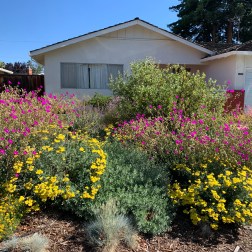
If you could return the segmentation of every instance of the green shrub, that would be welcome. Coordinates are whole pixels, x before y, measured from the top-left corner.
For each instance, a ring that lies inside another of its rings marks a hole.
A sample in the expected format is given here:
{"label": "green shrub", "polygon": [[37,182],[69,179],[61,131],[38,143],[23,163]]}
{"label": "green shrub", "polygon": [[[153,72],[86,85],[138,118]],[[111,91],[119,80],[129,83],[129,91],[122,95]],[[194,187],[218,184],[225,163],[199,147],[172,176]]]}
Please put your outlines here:
{"label": "green shrub", "polygon": [[201,106],[205,106],[209,111],[214,110],[222,112],[225,103],[226,97],[222,91],[223,87],[216,85],[214,81],[210,80],[207,83],[205,74],[195,73],[191,73],[181,66],[170,66],[165,69],[160,69],[153,59],[148,59],[144,61],[135,62],[131,64],[131,73],[130,75],[126,73],[125,76],[119,76],[118,78],[111,81],[110,87],[115,95],[121,97],[121,101],[118,107],[122,119],[134,118],[137,113],[148,115],[150,115],[149,107],[162,107],[164,111],[167,115],[173,107],[173,103],[180,99],[180,104],[177,104],[178,108],[183,110],[189,116],[197,112]]}
{"label": "green shrub", "polygon": [[98,93],[94,93],[96,94],[89,100],[88,100],[87,104],[92,105],[94,107],[96,107],[102,109],[106,108],[106,107],[112,99],[112,97],[110,96],[106,96]]}
{"label": "green shrub", "polygon": [[119,212],[125,215],[132,215],[132,216],[139,231],[146,233],[152,233],[154,234],[166,231],[171,222],[171,205],[167,197],[167,184],[169,181],[167,172],[165,170],[165,165],[157,164],[145,154],[134,148],[126,148],[120,143],[114,142],[106,144],[105,149],[108,155],[107,166],[105,172],[101,178],[101,187],[98,192],[95,199],[88,205],[85,205],[81,202],[76,202],[76,199],[70,199],[64,202],[66,209],[71,210],[78,215],[84,217],[92,215],[92,211],[108,201],[108,199],[112,198],[116,200],[118,204]]}

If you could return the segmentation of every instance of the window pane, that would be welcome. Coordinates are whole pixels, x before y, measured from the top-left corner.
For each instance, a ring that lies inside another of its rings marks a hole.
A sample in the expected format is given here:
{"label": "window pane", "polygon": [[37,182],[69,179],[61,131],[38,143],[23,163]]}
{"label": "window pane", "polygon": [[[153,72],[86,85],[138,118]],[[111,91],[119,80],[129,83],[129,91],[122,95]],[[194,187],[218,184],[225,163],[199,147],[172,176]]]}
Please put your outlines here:
{"label": "window pane", "polygon": [[90,89],[107,89],[109,81],[111,77],[116,78],[118,75],[118,73],[123,73],[123,65],[109,64],[95,64],[65,63],[61,63],[61,87],[64,88]]}
{"label": "window pane", "polygon": [[80,89],[85,89],[89,88],[89,75],[88,64],[76,64],[77,72],[76,70],[77,78],[77,88]]}
{"label": "window pane", "polygon": [[89,64],[90,72],[90,88],[93,89],[103,89],[107,88],[108,73],[107,69],[107,65],[105,64]]}
{"label": "window pane", "polygon": [[109,77],[108,81],[112,76],[114,78],[118,77],[119,73],[122,74],[123,74],[123,65],[110,64],[109,66],[108,64],[108,79]]}
{"label": "window pane", "polygon": [[71,63],[61,63],[61,87],[64,88],[76,88],[76,69],[75,64]]}

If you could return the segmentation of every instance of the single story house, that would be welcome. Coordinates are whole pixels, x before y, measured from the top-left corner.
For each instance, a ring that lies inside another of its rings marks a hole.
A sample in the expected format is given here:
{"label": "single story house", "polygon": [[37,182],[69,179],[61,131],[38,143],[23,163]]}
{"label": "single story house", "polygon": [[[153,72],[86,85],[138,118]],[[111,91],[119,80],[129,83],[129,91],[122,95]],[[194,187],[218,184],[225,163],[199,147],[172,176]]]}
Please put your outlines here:
{"label": "single story house", "polygon": [[91,96],[96,92],[100,92],[104,94],[112,94],[107,85],[110,76],[128,70],[132,61],[145,59],[147,57],[153,57],[160,65],[175,64],[180,64],[185,66],[193,72],[197,70],[205,72],[208,78],[216,79],[218,84],[230,83],[230,89],[245,89],[245,104],[252,107],[252,41],[239,45],[225,46],[225,48],[212,47],[191,42],[136,17],[135,19],[76,37],[34,50],[30,52],[30,56],[39,63],[44,65],[45,77],[45,89],[47,93],[74,93],[80,96],[86,95]]}

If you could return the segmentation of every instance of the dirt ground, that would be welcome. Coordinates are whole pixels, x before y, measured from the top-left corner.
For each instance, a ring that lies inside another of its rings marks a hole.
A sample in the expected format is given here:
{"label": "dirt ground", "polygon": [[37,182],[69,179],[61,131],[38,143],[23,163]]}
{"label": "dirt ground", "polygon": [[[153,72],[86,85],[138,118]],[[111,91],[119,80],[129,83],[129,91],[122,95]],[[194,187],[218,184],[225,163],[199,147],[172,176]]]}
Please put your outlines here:
{"label": "dirt ground", "polygon": [[[208,251],[215,252],[219,251],[222,252],[248,252],[252,251],[252,229],[249,225],[241,228],[236,228],[233,226],[228,226],[214,233],[206,231],[202,231],[203,229],[192,226],[192,224],[185,219],[180,218],[179,220],[175,220],[171,228],[168,232],[161,236],[148,237],[139,235],[138,240],[138,248],[133,252],[180,252],[184,251],[193,252],[197,251],[198,252]],[[88,251],[90,252],[99,251],[99,249],[92,248],[88,246],[88,242],[85,238],[85,223],[64,213],[54,212],[52,210],[40,213],[32,214],[24,219],[14,235],[17,237],[34,234],[36,232],[44,235],[48,238],[50,242],[48,251],[53,252],[75,252]],[[128,252],[133,250],[127,249],[123,244],[115,251],[120,252]]]}

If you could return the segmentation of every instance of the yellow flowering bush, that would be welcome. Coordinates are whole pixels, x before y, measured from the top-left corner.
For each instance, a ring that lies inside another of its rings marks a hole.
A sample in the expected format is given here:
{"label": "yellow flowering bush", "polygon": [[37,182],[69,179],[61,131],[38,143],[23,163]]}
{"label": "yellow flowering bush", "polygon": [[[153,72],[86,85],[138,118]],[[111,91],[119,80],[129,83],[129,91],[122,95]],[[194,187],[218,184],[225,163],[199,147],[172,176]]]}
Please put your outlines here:
{"label": "yellow flowering bush", "polygon": [[[0,93],[0,163],[1,167],[0,172],[0,216],[0,240],[14,230],[18,222],[14,219],[16,215],[18,220],[27,212],[39,210],[41,205],[47,202],[59,202],[66,201],[72,198],[80,199],[85,202],[94,199],[100,187],[100,179],[106,167],[106,154],[103,152],[102,145],[99,141],[88,136],[85,129],[74,133],[74,123],[79,116],[84,116],[84,113],[80,115],[79,110],[82,102],[74,97],[64,95],[60,96],[50,95],[51,94],[38,97],[36,92],[27,93],[23,90],[11,87],[11,85],[5,87],[4,91]],[[13,221],[7,216],[12,216]],[[4,199],[9,199],[8,203]]]}
{"label": "yellow flowering bush", "polygon": [[26,154],[16,158],[13,167],[14,173],[16,177],[12,178],[5,187],[6,191],[13,193],[16,191],[22,195],[27,196],[31,196],[33,200],[40,202],[45,202],[48,200],[54,200],[60,196],[65,200],[73,197],[77,197],[87,199],[94,199],[95,196],[100,186],[99,181],[101,176],[104,172],[106,165],[106,155],[103,151],[99,141],[81,134],[69,132],[63,129],[60,133],[56,133],[50,134],[49,131],[38,131],[34,136],[37,140],[38,145],[36,149],[28,146],[26,149]]}
{"label": "yellow flowering bush", "polygon": [[23,201],[22,197],[21,200],[17,199],[17,198],[7,194],[7,195],[0,194],[0,240],[4,239],[14,231],[18,225],[23,215],[22,211],[23,209]]}
{"label": "yellow flowering bush", "polygon": [[216,230],[221,223],[236,223],[240,224],[252,222],[252,170],[246,166],[240,167],[231,164],[227,161],[221,159],[217,156],[212,159],[206,160],[198,166],[197,164],[177,164],[174,168],[178,175],[179,179],[174,181],[169,187],[168,192],[174,203],[182,207],[184,213],[189,214],[192,223],[196,225],[202,222],[209,223],[212,229]]}

